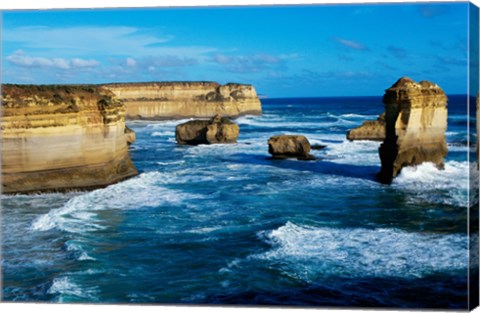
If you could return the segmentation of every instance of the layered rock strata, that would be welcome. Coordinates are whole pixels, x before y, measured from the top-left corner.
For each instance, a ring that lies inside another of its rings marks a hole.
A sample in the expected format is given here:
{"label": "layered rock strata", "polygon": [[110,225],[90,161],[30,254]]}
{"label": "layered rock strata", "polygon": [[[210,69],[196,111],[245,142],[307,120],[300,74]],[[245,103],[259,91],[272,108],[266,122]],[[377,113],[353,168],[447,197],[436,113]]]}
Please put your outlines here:
{"label": "layered rock strata", "polygon": [[268,141],[268,150],[274,159],[279,159],[296,158],[299,160],[315,160],[314,156],[310,154],[311,148],[310,144],[308,140],[305,136],[301,135],[278,135],[271,137]]}
{"label": "layered rock strata", "polygon": [[391,183],[392,179],[398,175],[403,167],[416,165],[426,162],[433,162],[439,169],[444,167],[444,158],[448,152],[445,134],[447,126],[447,98],[443,90],[436,84],[426,81],[417,83],[408,78],[401,78],[394,85],[387,89],[383,99],[385,105],[386,137],[379,149],[381,164],[381,170],[377,176],[382,183]]}
{"label": "layered rock strata", "polygon": [[208,118],[217,114],[234,118],[246,114],[257,115],[262,113],[261,104],[253,85],[237,84],[230,83],[223,85],[213,82],[154,82],[152,83],[120,83],[102,85],[111,91],[126,104],[126,115],[128,119],[157,119],[204,118]]}
{"label": "layered rock strata", "polygon": [[195,120],[180,124],[176,126],[176,140],[178,144],[194,145],[203,144],[236,143],[239,133],[239,126],[228,119],[228,118],[217,115],[210,120]]}
{"label": "layered rock strata", "polygon": [[365,121],[362,125],[347,132],[347,140],[362,140],[383,141],[385,138],[385,113],[383,113],[374,121]]}
{"label": "layered rock strata", "polygon": [[76,86],[70,85],[54,86],[2,85],[2,108],[3,114],[1,122],[2,140],[2,193],[20,193],[50,191],[61,191],[75,189],[89,189],[105,186],[138,174],[129,156],[127,141],[125,134],[125,110],[123,104],[115,98],[111,92],[97,86]]}

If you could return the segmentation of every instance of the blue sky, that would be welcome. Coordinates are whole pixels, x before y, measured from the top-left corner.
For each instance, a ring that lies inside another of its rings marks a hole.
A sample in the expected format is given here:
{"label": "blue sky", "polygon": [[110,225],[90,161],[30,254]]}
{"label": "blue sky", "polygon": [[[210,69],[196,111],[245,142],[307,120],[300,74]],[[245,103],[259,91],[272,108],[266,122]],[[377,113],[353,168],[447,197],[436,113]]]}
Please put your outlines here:
{"label": "blue sky", "polygon": [[33,11],[3,11],[2,74],[4,83],[88,83],[203,80],[209,81],[250,83],[255,85],[257,92],[271,97],[380,95],[401,76],[408,76],[416,80],[429,80],[437,83],[449,94],[465,93],[467,86],[467,29],[468,3],[462,3],[412,4],[394,4],[237,7],[184,8]]}

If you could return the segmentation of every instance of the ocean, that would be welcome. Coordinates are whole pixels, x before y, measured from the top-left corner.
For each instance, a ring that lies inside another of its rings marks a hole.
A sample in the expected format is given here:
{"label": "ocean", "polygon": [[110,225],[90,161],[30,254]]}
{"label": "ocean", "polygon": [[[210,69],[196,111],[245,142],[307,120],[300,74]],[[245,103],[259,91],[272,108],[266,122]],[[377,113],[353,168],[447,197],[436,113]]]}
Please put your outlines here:
{"label": "ocean", "polygon": [[[175,126],[185,121],[128,121],[127,125],[136,132],[137,140],[131,147],[131,156],[140,173],[137,177],[95,191],[28,195],[2,196],[3,301],[31,302],[235,304],[250,305],[433,308],[467,308],[468,238],[467,234],[468,180],[467,113],[466,96],[449,96],[447,140],[449,151],[443,172],[428,163],[404,169],[391,185],[381,185],[374,179],[381,166],[378,154],[379,141],[346,141],[346,132],[368,119],[374,119],[384,110],[380,97],[262,99],[264,115],[239,117],[236,121],[241,128],[237,144],[178,146],[175,141]],[[276,134],[303,134],[314,144],[326,145],[325,149],[312,151],[317,161],[269,160],[267,139]]]}

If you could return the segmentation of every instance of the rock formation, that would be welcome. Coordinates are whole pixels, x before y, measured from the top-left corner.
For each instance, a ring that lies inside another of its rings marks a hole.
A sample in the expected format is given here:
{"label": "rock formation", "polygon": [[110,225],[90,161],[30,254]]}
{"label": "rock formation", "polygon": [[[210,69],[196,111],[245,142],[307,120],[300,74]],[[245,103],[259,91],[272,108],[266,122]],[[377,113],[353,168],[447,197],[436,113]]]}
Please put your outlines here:
{"label": "rock formation", "polygon": [[136,141],[136,136],[135,132],[131,129],[128,127],[126,125],[124,131],[126,139],[128,145],[130,145]]}
{"label": "rock formation", "polygon": [[394,85],[387,89],[383,99],[385,105],[386,137],[379,149],[381,164],[381,170],[377,176],[382,183],[391,183],[392,179],[398,175],[403,167],[417,165],[423,162],[432,162],[439,168],[443,168],[447,149],[445,133],[447,126],[447,97],[441,88],[436,84],[425,81],[417,83],[408,78],[401,78]]}
{"label": "rock formation", "polygon": [[347,132],[347,140],[364,140],[383,141],[385,138],[385,113],[383,113],[374,121],[365,121],[362,125]]}
{"label": "rock formation", "polygon": [[89,189],[108,185],[138,174],[129,156],[125,128],[125,110],[123,104],[114,97],[108,90],[95,86],[88,85],[76,86],[71,85],[53,86],[2,85],[2,104],[3,114],[1,122],[2,138],[2,193],[16,193],[50,191],[60,191],[74,189]]}
{"label": "rock formation", "polygon": [[223,86],[214,82],[155,82],[151,83],[120,83],[102,85],[111,91],[126,104],[126,114],[128,119],[158,119],[203,118],[208,118],[217,114],[233,118],[246,114],[259,115],[262,111],[260,102],[253,86],[249,85],[229,83]]}
{"label": "rock formation", "polygon": [[239,133],[239,126],[228,119],[228,118],[217,115],[210,120],[195,120],[180,124],[176,126],[176,140],[178,144],[186,144],[190,145],[207,144],[232,143],[236,143]]}
{"label": "rock formation", "polygon": [[299,160],[315,160],[314,156],[310,154],[311,147],[309,141],[305,136],[301,135],[278,135],[272,137],[268,140],[269,152],[272,156],[272,158],[277,159],[296,158]]}

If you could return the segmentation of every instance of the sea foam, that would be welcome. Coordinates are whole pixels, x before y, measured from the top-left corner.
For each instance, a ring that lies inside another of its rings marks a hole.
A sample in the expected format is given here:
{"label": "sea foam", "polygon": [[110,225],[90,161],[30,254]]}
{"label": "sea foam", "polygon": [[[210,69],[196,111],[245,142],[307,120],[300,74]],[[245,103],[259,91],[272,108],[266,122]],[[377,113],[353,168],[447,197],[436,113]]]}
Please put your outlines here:
{"label": "sea foam", "polygon": [[95,295],[97,291],[96,288],[82,288],[77,284],[72,281],[69,277],[61,277],[59,278],[55,278],[51,286],[46,293],[50,294],[57,295],[59,302],[65,302],[65,297],[73,297],[91,301],[95,299]]}
{"label": "sea foam", "polygon": [[444,170],[440,170],[432,163],[427,162],[416,166],[407,167],[403,168],[399,176],[394,179],[391,186],[415,194],[415,197],[411,197],[409,201],[425,201],[436,204],[444,204],[464,207],[468,206],[469,168],[468,162],[447,161]]}
{"label": "sea foam", "polygon": [[71,199],[60,208],[54,209],[36,219],[32,224],[31,229],[38,231],[46,231],[55,228],[65,231],[75,233],[80,233],[105,229],[101,222],[102,222],[97,213],[103,210],[124,210],[133,209],[141,207],[156,207],[162,205],[180,205],[189,200],[201,198],[201,196],[167,188],[161,185],[174,180],[174,175],[155,172],[148,172],[126,181],[77,196]]}
{"label": "sea foam", "polygon": [[322,276],[375,277],[392,277],[415,278],[442,271],[464,270],[467,266],[468,258],[468,237],[460,234],[434,234],[412,233],[396,229],[386,229],[382,228],[374,229],[354,228],[350,229],[321,227],[301,226],[287,221],[285,225],[271,231],[261,232],[258,236],[272,246],[269,251],[249,257],[254,259],[273,263],[287,275],[308,282],[313,282]]}

